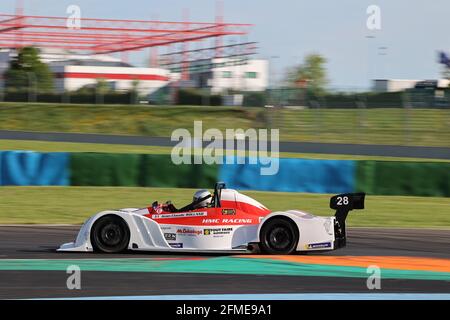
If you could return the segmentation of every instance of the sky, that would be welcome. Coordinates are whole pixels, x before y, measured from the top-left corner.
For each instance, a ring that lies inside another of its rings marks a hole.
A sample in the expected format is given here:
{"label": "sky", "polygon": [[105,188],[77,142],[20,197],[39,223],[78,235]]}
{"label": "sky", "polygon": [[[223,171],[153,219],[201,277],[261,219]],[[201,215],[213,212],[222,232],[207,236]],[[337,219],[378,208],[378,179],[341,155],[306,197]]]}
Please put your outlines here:
{"label": "sky", "polygon": [[[247,23],[254,24],[247,38],[241,40],[258,42],[258,58],[271,59],[271,73],[277,81],[282,78],[288,68],[301,62],[304,56],[310,53],[317,53],[322,55],[328,60],[326,65],[330,88],[344,90],[356,90],[370,87],[370,79],[379,78],[408,79],[435,79],[440,77],[442,66],[437,63],[437,51],[442,50],[450,52],[450,1],[446,0],[339,0],[223,0],[224,22]],[[216,9],[216,0],[28,0],[23,0],[25,4],[25,14],[56,16],[67,16],[66,10],[69,5],[79,5],[82,17],[91,18],[136,19],[157,19],[169,21],[183,21],[183,12],[187,10],[190,21],[209,22],[215,21]],[[380,29],[370,31],[367,26],[369,15],[366,11],[370,5],[377,5],[380,10]],[[140,67],[148,60],[148,50],[129,55],[130,62]],[[16,0],[1,0],[0,5],[0,13],[14,13]]]}

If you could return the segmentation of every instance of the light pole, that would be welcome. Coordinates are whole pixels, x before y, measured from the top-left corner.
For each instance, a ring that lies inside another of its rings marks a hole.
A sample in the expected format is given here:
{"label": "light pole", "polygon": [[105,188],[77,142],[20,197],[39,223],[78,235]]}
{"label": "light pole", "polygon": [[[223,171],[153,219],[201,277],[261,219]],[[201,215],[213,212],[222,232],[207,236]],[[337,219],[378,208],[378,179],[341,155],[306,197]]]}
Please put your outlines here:
{"label": "light pole", "polygon": [[275,76],[276,73],[275,68],[273,61],[280,58],[281,57],[277,55],[273,55],[269,57],[269,88],[274,88],[275,86],[276,81]]}
{"label": "light pole", "polygon": [[386,60],[383,58],[381,58],[382,57],[386,57],[388,54],[387,49],[388,51],[388,47],[384,46],[380,46],[379,48],[378,46],[378,57],[379,55],[381,60],[380,66],[380,70],[379,74],[381,74],[380,77],[385,77],[384,70],[385,72],[385,64]]}
{"label": "light pole", "polygon": [[370,47],[371,41],[369,40],[373,40],[377,38],[373,35],[368,35],[366,36],[367,42],[367,76],[369,84],[369,89],[372,85],[372,83],[371,82],[375,76],[372,69],[373,69],[371,64],[376,62],[371,59],[371,45]]}
{"label": "light pole", "polygon": [[374,80],[372,79],[371,78],[371,54],[370,41],[371,39],[375,39],[377,38],[373,35],[368,35],[364,37],[367,39],[367,73],[369,85],[369,89],[371,86],[371,80]]}

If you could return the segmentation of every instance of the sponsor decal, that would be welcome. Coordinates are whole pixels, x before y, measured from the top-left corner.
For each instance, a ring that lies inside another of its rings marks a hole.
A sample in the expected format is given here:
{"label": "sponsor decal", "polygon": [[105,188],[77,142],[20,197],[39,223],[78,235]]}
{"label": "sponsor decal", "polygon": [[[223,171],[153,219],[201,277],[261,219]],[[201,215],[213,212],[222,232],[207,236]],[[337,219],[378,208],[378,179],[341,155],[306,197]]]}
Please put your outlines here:
{"label": "sponsor decal", "polygon": [[222,221],[224,223],[231,223],[246,224],[250,224],[252,223],[252,219],[233,219],[223,218]]}
{"label": "sponsor decal", "polygon": [[177,234],[186,235],[200,235],[204,232],[201,230],[186,228],[179,228],[181,229],[177,229]]}
{"label": "sponsor decal", "polygon": [[164,233],[164,236],[166,240],[172,241],[176,240],[176,234],[174,233]]}
{"label": "sponsor decal", "polygon": [[207,216],[207,212],[205,211],[203,212],[188,212],[180,213],[162,214],[156,214],[152,215],[152,219],[156,219],[173,218],[192,217]]}
{"label": "sponsor decal", "polygon": [[236,214],[236,210],[234,209],[222,209],[222,215],[234,215]]}
{"label": "sponsor decal", "polygon": [[325,221],[324,224],[323,224],[326,231],[329,235],[332,235],[334,231],[331,227],[331,219],[329,219]]}
{"label": "sponsor decal", "polygon": [[331,248],[331,242],[323,242],[321,243],[315,243],[309,244],[305,246],[307,250],[308,249],[325,248]]}
{"label": "sponsor decal", "polygon": [[251,224],[253,223],[252,219],[247,219],[227,218],[223,218],[221,219],[203,219],[202,222],[204,224]]}
{"label": "sponsor decal", "polygon": [[173,248],[183,248],[183,243],[170,243],[169,245]]}
{"label": "sponsor decal", "polygon": [[204,235],[221,235],[230,234],[233,230],[233,228],[213,228],[209,229],[204,229],[203,232]]}
{"label": "sponsor decal", "polygon": [[216,224],[220,223],[220,219],[203,219],[202,222],[204,224]]}

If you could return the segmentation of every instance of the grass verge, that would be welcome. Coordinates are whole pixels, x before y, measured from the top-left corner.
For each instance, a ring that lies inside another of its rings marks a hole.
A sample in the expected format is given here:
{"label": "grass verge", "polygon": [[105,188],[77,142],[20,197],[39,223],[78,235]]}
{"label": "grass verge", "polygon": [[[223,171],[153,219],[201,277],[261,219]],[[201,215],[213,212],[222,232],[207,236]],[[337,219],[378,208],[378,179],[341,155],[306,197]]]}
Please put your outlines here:
{"label": "grass verge", "polygon": [[24,103],[2,102],[0,106],[0,130],[9,130],[117,134],[151,136],[170,136],[174,129],[183,128],[193,131],[194,121],[203,121],[203,129],[216,128],[223,132],[227,129],[271,128],[280,129],[280,141],[308,141],[338,143],[352,143],[426,146],[450,146],[450,110],[440,109],[405,109],[401,108],[379,109],[277,109],[267,108],[171,106],[99,105]]}
{"label": "grass verge", "polygon": [[[158,154],[171,154],[172,147],[145,146],[133,145],[107,144],[83,143],[57,142],[33,141],[21,140],[12,140],[0,139],[0,151],[11,150],[29,150],[41,152],[93,152],[116,153]],[[293,153],[281,152],[279,156],[283,158],[324,159],[343,160],[378,160],[395,161],[450,162],[450,160],[440,159],[409,158],[393,157],[366,156],[350,155],[323,154],[303,153]]]}
{"label": "grass verge", "polygon": [[[154,188],[102,187],[1,187],[0,218],[0,224],[75,224],[82,223],[86,218],[99,211],[109,209],[129,207],[146,207],[156,200],[161,201],[172,200],[176,206],[181,206],[191,201],[194,189]],[[349,226],[403,227],[426,228],[450,228],[450,198],[388,196],[368,196],[366,202],[366,209],[351,212],[348,219]],[[255,198],[272,210],[278,210],[299,209],[319,215],[332,215],[333,211],[328,207],[330,195],[320,194],[244,191],[243,193]]]}

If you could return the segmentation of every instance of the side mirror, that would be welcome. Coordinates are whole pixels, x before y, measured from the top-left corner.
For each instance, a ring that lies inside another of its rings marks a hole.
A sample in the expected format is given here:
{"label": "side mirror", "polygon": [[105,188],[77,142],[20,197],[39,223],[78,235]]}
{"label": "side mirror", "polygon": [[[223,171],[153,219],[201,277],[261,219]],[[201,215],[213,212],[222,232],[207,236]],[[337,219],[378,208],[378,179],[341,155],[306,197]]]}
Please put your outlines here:
{"label": "side mirror", "polygon": [[214,207],[220,207],[221,205],[220,201],[221,195],[221,191],[226,188],[226,186],[224,182],[217,182],[215,185],[214,191],[213,204]]}

